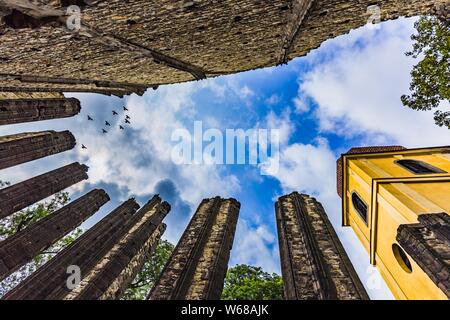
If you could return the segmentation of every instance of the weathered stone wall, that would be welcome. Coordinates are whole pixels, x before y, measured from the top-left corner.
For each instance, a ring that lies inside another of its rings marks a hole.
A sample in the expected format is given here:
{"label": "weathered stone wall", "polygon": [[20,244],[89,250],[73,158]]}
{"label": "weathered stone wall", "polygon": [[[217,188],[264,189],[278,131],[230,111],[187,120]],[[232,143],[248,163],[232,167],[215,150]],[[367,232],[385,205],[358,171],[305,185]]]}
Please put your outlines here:
{"label": "weathered stone wall", "polygon": [[380,0],[376,1],[366,0],[315,0],[297,35],[295,43],[289,55],[290,58],[307,55],[312,49],[318,48],[324,41],[347,33],[354,29],[364,26],[368,21],[371,15],[368,11],[368,7],[372,5],[378,5],[381,11],[381,21],[392,20],[402,17],[409,17],[431,13],[435,6],[448,2],[448,0],[425,0],[421,1],[401,0]]}
{"label": "weathered stone wall", "polygon": [[149,295],[149,299],[154,300],[197,299],[201,300],[220,299],[236,225],[237,223],[240,205],[235,199],[224,199],[218,197],[203,200],[187,227],[157,282]]}
{"label": "weathered stone wall", "polygon": [[82,300],[114,299],[118,299],[134,278],[142,266],[144,261],[141,257],[145,257],[149,252],[157,243],[162,233],[162,221],[170,210],[170,205],[166,202],[161,202],[160,198],[157,196],[133,216],[128,224],[129,229],[123,238],[118,241],[113,247],[83,279],[79,286],[63,298],[69,300],[77,299]]}
{"label": "weathered stone wall", "polygon": [[109,201],[109,197],[105,191],[96,189],[90,192],[44,218],[24,229],[20,230],[14,235],[0,242],[0,280],[2,280],[11,273],[17,271],[20,267],[29,262],[40,253],[49,247],[68,233],[73,230],[89,217],[99,210],[100,207]]}
{"label": "weathered stone wall", "polygon": [[15,99],[62,99],[64,98],[64,94],[59,92],[23,92],[18,91],[14,92],[0,92],[0,99],[3,100],[10,99],[8,100]]}
{"label": "weathered stone wall", "polygon": [[161,223],[144,244],[137,254],[132,258],[130,262],[110,285],[108,289],[101,295],[99,299],[107,300],[120,298],[125,292],[141,270],[143,268],[146,261],[151,258],[157,247],[160,240],[166,229],[166,224]]}
{"label": "weathered stone wall", "polygon": [[69,150],[73,148],[76,144],[75,137],[68,131],[59,132],[51,131],[45,131],[41,132],[35,132],[23,133],[5,136],[0,137],[0,170],[20,164]]}
{"label": "weathered stone wall", "polygon": [[0,219],[10,215],[52,195],[72,185],[88,178],[87,172],[89,167],[76,163],[71,164],[51,171],[0,190]]}
{"label": "weathered stone wall", "polygon": [[310,299],[329,300],[349,300],[368,299],[368,296],[355,271],[322,206],[313,198],[295,192],[289,195],[281,197],[276,204],[276,213],[285,298],[291,300],[306,300]]}
{"label": "weathered stone wall", "polygon": [[441,290],[450,298],[450,215],[446,213],[427,214],[419,215],[419,223],[402,225],[398,228],[397,241],[406,252],[420,267]]}
{"label": "weathered stone wall", "polygon": [[0,125],[12,124],[54,119],[70,117],[74,116],[79,113],[81,109],[79,100],[74,98],[69,98],[65,99],[20,99],[0,100]]}
{"label": "weathered stone wall", "polygon": [[[90,5],[83,6],[81,20],[83,25],[82,33],[72,32],[60,26],[63,21],[37,24],[34,29],[4,24],[0,28],[0,67],[3,76],[0,80],[0,91],[9,91],[23,87],[29,90],[50,90],[54,87],[59,91],[84,91],[121,95],[133,92],[142,93],[140,85],[151,87],[155,85],[180,82],[272,66],[296,57],[305,55],[326,40],[346,33],[367,23],[370,15],[367,10],[368,6],[375,4],[381,6],[381,20],[430,13],[436,5],[448,2],[448,0],[378,0],[333,0],[295,1],[281,0],[265,1],[255,0],[199,1],[175,0],[171,1],[145,0],[128,1],[112,0],[108,1],[92,1]],[[56,2],[48,0],[40,2],[58,6]],[[45,74],[48,80],[32,77]],[[25,75],[25,79],[17,75]],[[51,79],[58,79],[57,83]]]}
{"label": "weathered stone wall", "polygon": [[67,287],[67,280],[69,276],[67,272],[69,266],[79,266],[81,273],[81,279],[83,279],[118,241],[122,238],[133,215],[139,207],[134,199],[130,199],[113,211],[71,244],[34,273],[15,288],[6,294],[2,299],[19,300],[34,300],[38,299],[59,300],[63,298],[72,291]]}
{"label": "weathered stone wall", "polygon": [[236,201],[228,199],[222,202],[214,221],[211,229],[210,234],[204,247],[189,288],[186,295],[186,299],[195,300],[208,299],[220,299],[223,290],[224,280],[226,274],[235,232],[239,211],[239,205]]}
{"label": "weathered stone wall", "polygon": [[[134,93],[135,91],[119,88],[104,88],[96,86],[79,85],[52,83],[26,83],[18,81],[0,81],[0,92],[13,93],[34,93],[32,94],[39,93],[43,95],[47,95],[51,93],[70,93],[85,92],[96,93],[110,96],[112,95],[120,97]],[[135,93],[143,94],[144,90],[139,90]]]}

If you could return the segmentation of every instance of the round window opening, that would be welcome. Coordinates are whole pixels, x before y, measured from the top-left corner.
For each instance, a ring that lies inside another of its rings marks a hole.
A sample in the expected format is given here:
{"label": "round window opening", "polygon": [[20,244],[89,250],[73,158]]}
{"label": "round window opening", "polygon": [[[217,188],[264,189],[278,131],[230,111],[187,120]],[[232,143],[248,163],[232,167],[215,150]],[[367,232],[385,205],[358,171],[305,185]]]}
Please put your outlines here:
{"label": "round window opening", "polygon": [[393,244],[392,247],[393,252],[396,259],[399,264],[405,272],[411,273],[412,271],[412,267],[410,261],[408,257],[404,251],[399,245],[395,244]]}

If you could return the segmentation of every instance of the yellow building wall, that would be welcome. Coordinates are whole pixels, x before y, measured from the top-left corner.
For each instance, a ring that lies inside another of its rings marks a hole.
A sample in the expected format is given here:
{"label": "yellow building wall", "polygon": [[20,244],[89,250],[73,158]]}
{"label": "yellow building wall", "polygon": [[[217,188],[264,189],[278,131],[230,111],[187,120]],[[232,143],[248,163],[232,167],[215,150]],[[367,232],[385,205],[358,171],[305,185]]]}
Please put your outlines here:
{"label": "yellow building wall", "polygon": [[[422,161],[450,173],[450,156],[447,150],[432,150],[424,152],[417,151],[412,153],[408,151],[388,156],[375,154],[349,157],[345,171],[346,188],[343,195],[345,203],[344,208],[348,223],[352,228],[366,249],[370,253],[372,225],[372,214],[376,214],[374,234],[373,239],[376,245],[375,250],[375,263],[394,295],[398,299],[448,299],[445,295],[420,268],[410,256],[409,258],[412,268],[412,272],[407,272],[397,260],[391,246],[396,243],[397,230],[400,224],[407,224],[416,223],[419,214],[428,213],[450,212],[450,182],[434,181],[411,183],[392,183],[380,184],[376,196],[376,211],[372,213],[372,195],[373,179],[388,178],[406,178],[439,177],[447,174],[417,175],[396,164],[394,160],[405,159],[410,159]],[[351,193],[356,191],[368,207],[368,219],[367,225],[353,207],[351,199]]]}
{"label": "yellow building wall", "polygon": [[[398,225],[416,223],[419,214],[426,213],[450,212],[450,182],[432,183],[442,190],[447,190],[446,196],[447,202],[446,206],[439,211],[434,211],[432,206],[435,204],[432,200],[435,196],[433,190],[428,187],[428,183],[415,183],[389,184],[380,186],[377,201],[377,230],[375,238],[376,244],[376,264],[394,295],[398,299],[447,299],[446,295],[438,288],[428,276],[413,259],[409,257],[412,269],[411,272],[406,271],[398,261],[392,248],[393,244],[398,244],[396,240]],[[420,191],[420,195],[429,201],[418,205],[417,199],[406,197],[399,198],[390,192],[393,190],[397,192],[399,186],[409,188]]]}
{"label": "yellow building wall", "polygon": [[350,171],[348,180],[349,190],[346,194],[348,206],[348,210],[347,215],[349,223],[353,228],[354,231],[367,251],[371,250],[370,249],[370,218],[368,215],[367,225],[363,220],[351,204],[351,196],[354,191],[361,197],[368,206],[370,211],[370,200],[371,188],[369,184],[354,171]]}

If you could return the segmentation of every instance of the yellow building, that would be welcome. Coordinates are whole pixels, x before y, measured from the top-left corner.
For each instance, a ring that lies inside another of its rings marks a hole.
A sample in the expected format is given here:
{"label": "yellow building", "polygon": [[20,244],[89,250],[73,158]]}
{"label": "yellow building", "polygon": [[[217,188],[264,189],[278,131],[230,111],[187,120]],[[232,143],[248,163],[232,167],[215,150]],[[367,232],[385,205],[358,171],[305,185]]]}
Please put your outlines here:
{"label": "yellow building", "polygon": [[408,149],[395,147],[373,147],[352,149],[338,160],[338,192],[342,199],[343,225],[352,228],[370,255],[370,262],[377,267],[394,295],[398,299],[449,299],[450,293],[450,147]]}

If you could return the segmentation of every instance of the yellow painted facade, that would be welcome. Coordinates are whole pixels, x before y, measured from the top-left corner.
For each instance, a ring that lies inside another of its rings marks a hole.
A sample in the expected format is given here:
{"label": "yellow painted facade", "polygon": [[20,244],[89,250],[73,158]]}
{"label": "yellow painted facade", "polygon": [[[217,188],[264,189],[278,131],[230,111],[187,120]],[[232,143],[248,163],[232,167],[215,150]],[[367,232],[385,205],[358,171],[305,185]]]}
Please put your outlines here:
{"label": "yellow painted facade", "polygon": [[[377,267],[394,295],[398,299],[447,299],[445,293],[439,288],[434,283],[415,261],[404,252],[410,265],[405,264],[399,251],[396,239],[398,227],[402,224],[410,224],[417,223],[419,214],[442,213],[450,214],[450,147],[403,150],[399,151],[342,155],[340,160],[342,167],[342,185],[343,225],[352,228],[369,254],[371,263]],[[399,164],[398,160],[412,160],[433,169],[436,173],[419,173]],[[363,205],[355,198],[363,201]]]}

